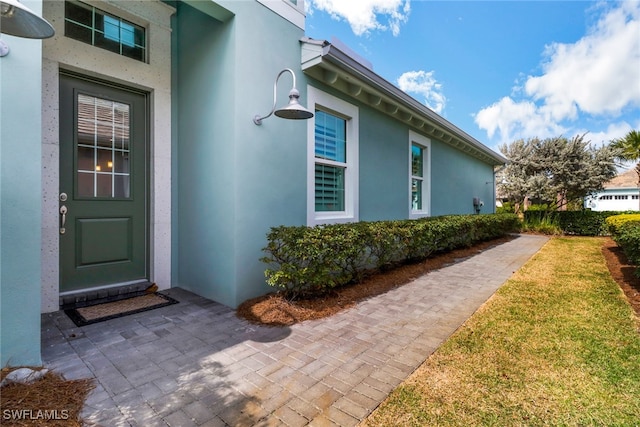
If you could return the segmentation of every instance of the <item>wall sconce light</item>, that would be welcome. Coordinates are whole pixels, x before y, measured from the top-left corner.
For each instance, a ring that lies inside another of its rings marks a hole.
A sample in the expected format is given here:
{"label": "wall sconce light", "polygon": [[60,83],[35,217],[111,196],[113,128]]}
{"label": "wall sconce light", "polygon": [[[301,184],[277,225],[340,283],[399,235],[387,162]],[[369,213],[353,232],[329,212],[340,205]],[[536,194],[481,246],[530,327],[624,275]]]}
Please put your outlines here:
{"label": "wall sconce light", "polygon": [[[36,14],[17,0],[0,0],[0,32],[19,37],[35,39],[42,39],[52,37],[55,32],[50,23]],[[9,52],[9,47],[4,41],[0,40],[0,57],[6,56]]]}
{"label": "wall sconce light", "polygon": [[[314,114],[299,103],[299,93],[296,87],[296,80],[294,72],[291,69],[287,68],[279,72],[276,78],[273,91],[274,95],[274,98],[272,110],[265,116],[261,117],[258,115],[254,116],[254,124],[261,125],[262,121],[275,113],[276,116],[287,119],[308,119],[314,116]],[[289,104],[277,110],[276,109],[277,83],[280,77],[284,72],[288,72],[292,75],[293,81],[293,85],[289,95]]]}
{"label": "wall sconce light", "polygon": [[477,197],[474,197],[473,200],[473,204],[476,214],[479,214],[481,210],[481,209],[484,205],[484,202]]}

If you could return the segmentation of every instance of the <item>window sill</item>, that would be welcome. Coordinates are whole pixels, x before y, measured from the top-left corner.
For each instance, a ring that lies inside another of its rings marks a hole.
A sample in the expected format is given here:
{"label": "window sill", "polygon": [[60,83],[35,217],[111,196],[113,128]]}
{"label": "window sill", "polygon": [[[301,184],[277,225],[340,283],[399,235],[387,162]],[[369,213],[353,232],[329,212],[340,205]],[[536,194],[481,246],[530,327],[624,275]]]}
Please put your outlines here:
{"label": "window sill", "polygon": [[316,213],[310,225],[334,224],[343,223],[347,223],[358,222],[358,218],[352,214],[346,214],[343,212],[327,212],[325,213]]}
{"label": "window sill", "polygon": [[416,219],[428,217],[430,216],[430,213],[427,211],[411,211],[409,215],[409,219]]}

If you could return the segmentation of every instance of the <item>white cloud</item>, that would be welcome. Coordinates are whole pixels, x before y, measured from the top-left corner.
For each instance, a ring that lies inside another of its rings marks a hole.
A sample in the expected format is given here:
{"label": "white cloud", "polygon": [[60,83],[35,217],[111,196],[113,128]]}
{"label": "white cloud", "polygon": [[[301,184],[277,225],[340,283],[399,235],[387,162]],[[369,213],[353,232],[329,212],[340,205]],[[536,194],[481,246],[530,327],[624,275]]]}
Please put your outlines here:
{"label": "white cloud", "polygon": [[544,75],[535,77],[530,77],[524,86],[527,94],[537,100],[542,100],[552,117],[557,120],[574,119],[579,111],[594,115],[607,114],[617,114],[626,106],[640,104],[640,2],[631,2],[607,13],[591,32],[574,44],[554,43],[546,48],[545,55],[548,59],[543,65]]}
{"label": "white cloud", "polygon": [[[592,133],[590,132],[585,136],[585,140],[589,140],[592,144],[599,146],[608,144],[612,139],[622,138],[627,135],[629,131],[639,128],[637,124],[633,126],[623,120],[622,122],[611,123],[605,131]],[[582,134],[588,132],[588,130],[574,132],[577,134]]]}
{"label": "white cloud", "polygon": [[542,138],[560,135],[565,132],[564,128],[553,121],[531,101],[525,101],[517,102],[509,97],[504,97],[499,101],[483,109],[475,115],[475,121],[480,128],[487,131],[489,138],[493,138],[496,133],[499,133],[500,138],[500,142],[510,142],[516,139],[536,136]]}
{"label": "white cloud", "polygon": [[[356,35],[360,36],[374,30],[385,31],[391,31],[394,36],[399,35],[401,25],[407,22],[410,12],[410,0],[313,0],[309,3],[310,9],[310,13],[313,13],[313,8],[324,11],[330,14],[333,19],[347,21]],[[380,22],[378,18],[385,18],[386,23]]]}
{"label": "white cloud", "polygon": [[418,71],[410,71],[402,74],[397,80],[398,87],[405,92],[418,95],[424,97],[424,101],[425,105],[440,114],[445,109],[446,99],[442,92],[442,85],[436,81],[433,76],[434,72]]}
{"label": "white cloud", "polygon": [[505,98],[478,112],[475,117],[476,123],[487,132],[490,138],[499,131],[501,142],[509,142],[515,138],[546,137],[548,133],[563,129],[562,123],[575,120],[584,115],[612,118],[618,117],[627,109],[640,106],[640,2],[622,2],[618,7],[605,11],[596,24],[583,38],[572,44],[554,43],[546,47],[542,66],[543,74],[539,76],[529,76],[520,87],[514,87],[514,92],[522,93],[528,98],[521,101]]}

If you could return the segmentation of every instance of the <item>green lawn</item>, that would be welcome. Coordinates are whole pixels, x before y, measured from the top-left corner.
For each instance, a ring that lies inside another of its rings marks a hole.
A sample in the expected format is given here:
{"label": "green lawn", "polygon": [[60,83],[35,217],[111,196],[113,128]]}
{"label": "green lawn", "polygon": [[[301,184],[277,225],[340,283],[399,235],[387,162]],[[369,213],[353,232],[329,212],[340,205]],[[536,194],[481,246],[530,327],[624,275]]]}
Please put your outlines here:
{"label": "green lawn", "polygon": [[619,288],[610,276],[601,252],[602,240],[598,238],[560,238],[553,238],[407,380],[364,422],[364,426],[537,426],[640,426],[640,324]]}

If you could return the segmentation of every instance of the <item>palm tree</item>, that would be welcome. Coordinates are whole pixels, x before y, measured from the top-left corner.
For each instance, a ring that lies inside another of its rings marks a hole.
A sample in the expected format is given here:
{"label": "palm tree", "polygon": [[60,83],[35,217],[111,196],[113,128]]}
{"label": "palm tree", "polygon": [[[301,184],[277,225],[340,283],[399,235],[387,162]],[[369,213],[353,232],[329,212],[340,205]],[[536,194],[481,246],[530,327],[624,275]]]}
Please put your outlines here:
{"label": "palm tree", "polygon": [[635,170],[638,176],[638,186],[640,189],[640,132],[636,130],[630,130],[625,137],[612,140],[611,143],[612,148],[616,149],[618,153],[617,156],[617,160],[638,162],[635,167]]}

